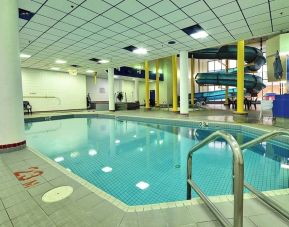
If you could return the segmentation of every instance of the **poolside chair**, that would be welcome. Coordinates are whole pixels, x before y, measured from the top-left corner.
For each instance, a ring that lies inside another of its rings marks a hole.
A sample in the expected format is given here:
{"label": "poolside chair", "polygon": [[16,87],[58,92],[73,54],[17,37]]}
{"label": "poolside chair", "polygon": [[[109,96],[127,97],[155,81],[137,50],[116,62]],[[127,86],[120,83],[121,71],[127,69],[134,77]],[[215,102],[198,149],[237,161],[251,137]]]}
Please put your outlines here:
{"label": "poolside chair", "polygon": [[30,114],[28,113],[32,114],[32,105],[28,102],[30,101],[23,101],[23,104],[24,114],[26,110],[28,114]]}

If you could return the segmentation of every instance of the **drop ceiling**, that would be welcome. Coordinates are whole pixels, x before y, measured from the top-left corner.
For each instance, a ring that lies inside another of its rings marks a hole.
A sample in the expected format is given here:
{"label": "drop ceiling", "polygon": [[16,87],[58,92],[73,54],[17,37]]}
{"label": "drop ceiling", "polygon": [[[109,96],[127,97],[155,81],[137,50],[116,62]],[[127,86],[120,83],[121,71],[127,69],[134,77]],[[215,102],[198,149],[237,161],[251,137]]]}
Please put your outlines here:
{"label": "drop ceiling", "polygon": [[[235,42],[240,39],[249,39],[289,30],[289,0],[283,0],[145,0],[19,0],[19,8],[36,13],[30,21],[19,19],[20,49],[21,53],[30,54],[30,58],[21,60],[22,67],[44,69],[48,70],[52,67],[60,67],[62,71],[67,71],[71,65],[79,65],[78,73],[85,73],[88,69],[96,71],[101,74],[109,67],[131,66],[146,60],[152,60],[169,56],[183,50],[191,51]],[[198,23],[209,35],[207,38],[196,40],[184,33],[181,29]],[[147,55],[140,56],[123,49],[130,45],[145,48],[149,51]],[[110,60],[110,64],[97,64],[88,59],[93,58]],[[61,59],[68,62],[63,65],[55,65],[55,59]],[[167,44],[171,40],[176,41],[174,45]]]}

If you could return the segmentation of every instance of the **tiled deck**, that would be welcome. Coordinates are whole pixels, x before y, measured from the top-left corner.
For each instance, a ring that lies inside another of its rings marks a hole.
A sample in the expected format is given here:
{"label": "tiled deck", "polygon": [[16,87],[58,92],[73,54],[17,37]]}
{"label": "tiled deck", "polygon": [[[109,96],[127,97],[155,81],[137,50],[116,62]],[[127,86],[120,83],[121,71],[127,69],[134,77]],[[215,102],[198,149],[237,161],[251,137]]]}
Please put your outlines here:
{"label": "tiled deck", "polygon": [[[9,153],[0,154],[0,227],[5,226],[12,226],[16,227],[21,226],[34,227],[49,226],[89,226],[112,227],[116,226],[123,227],[138,227],[147,226],[151,227],[174,226],[206,226],[211,227],[220,225],[205,205],[199,202],[194,205],[188,205],[180,207],[170,208],[163,208],[155,206],[153,210],[144,211],[142,210],[127,210],[118,208],[105,199],[97,195],[94,190],[81,184],[77,179],[52,165],[47,161],[28,149],[23,149],[25,150]],[[244,226],[276,227],[289,226],[289,224],[265,205],[255,198],[244,199]],[[223,121],[232,122],[231,115],[224,115],[225,111],[219,110],[220,114],[215,111],[210,114],[210,111],[204,111],[200,114],[191,113],[189,117],[187,117],[165,111],[153,111],[145,112],[141,111],[125,111],[107,114],[127,115],[166,118],[180,118],[204,121]],[[62,185],[68,185],[73,187],[74,191],[71,196],[59,202],[53,203],[44,203],[41,199],[43,194],[49,190]],[[21,181],[17,180],[13,173],[18,171],[22,171],[35,166],[44,173],[36,178],[39,183],[29,188],[24,188]],[[233,205],[232,201],[223,202],[219,201],[214,203],[224,215],[232,221],[233,215]],[[273,196],[281,204],[289,210],[289,195]],[[51,113],[47,114],[35,114],[31,117],[55,115]],[[268,128],[268,125],[263,125],[255,124],[263,128]]]}

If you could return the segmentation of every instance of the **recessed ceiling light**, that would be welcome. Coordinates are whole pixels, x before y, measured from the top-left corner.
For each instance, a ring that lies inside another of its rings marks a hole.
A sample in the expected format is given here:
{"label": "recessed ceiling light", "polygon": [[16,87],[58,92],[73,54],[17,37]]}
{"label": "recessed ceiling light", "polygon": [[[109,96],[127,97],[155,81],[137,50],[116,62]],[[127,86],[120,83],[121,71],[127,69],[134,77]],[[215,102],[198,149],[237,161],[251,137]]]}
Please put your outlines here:
{"label": "recessed ceiling light", "polygon": [[94,73],[94,71],[92,70],[87,70],[86,73]]}
{"label": "recessed ceiling light", "polygon": [[208,35],[208,33],[204,31],[198,31],[198,32],[190,34],[190,36],[194,38],[194,39],[198,39],[207,37]]}
{"label": "recessed ceiling light", "polygon": [[32,55],[25,54],[21,53],[23,54],[20,54],[20,58],[30,58],[31,56]]}
{"label": "recessed ceiling light", "polygon": [[196,39],[204,38],[208,36],[208,33],[205,31],[204,30],[199,24],[194,24],[196,25],[191,26],[181,29],[181,30],[192,37]]}
{"label": "recessed ceiling light", "polygon": [[70,155],[71,158],[76,158],[81,154],[78,152],[72,152]]}
{"label": "recessed ceiling light", "polygon": [[64,64],[68,62],[64,60],[63,60],[56,60],[55,63],[60,64]]}
{"label": "recessed ceiling light", "polygon": [[109,63],[109,60],[99,60],[98,63],[103,64]]}
{"label": "recessed ceiling light", "polygon": [[51,70],[57,71],[61,69],[58,67],[53,67],[52,66]]}
{"label": "recessed ceiling light", "polygon": [[170,41],[167,43],[171,45],[176,43],[176,42],[172,40],[173,41]]}
{"label": "recessed ceiling light", "polygon": [[133,53],[142,55],[147,54],[147,49],[143,48],[137,48],[133,50]]}
{"label": "recessed ceiling light", "polygon": [[106,173],[107,173],[112,171],[112,168],[108,166],[105,167],[101,169],[101,170]]}
{"label": "recessed ceiling light", "polygon": [[141,181],[137,183],[136,186],[137,187],[142,190],[144,190],[150,186],[147,182]]}

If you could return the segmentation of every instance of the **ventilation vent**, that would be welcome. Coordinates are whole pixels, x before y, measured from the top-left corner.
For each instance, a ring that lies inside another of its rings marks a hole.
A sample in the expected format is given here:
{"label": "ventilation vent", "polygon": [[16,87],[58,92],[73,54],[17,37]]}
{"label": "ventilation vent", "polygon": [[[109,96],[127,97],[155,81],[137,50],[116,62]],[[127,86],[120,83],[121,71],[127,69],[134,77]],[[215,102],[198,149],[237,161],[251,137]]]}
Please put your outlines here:
{"label": "ventilation vent", "polygon": [[35,14],[31,12],[26,10],[22,9],[19,8],[18,12],[19,10],[19,18],[25,20],[29,21],[34,15]]}

